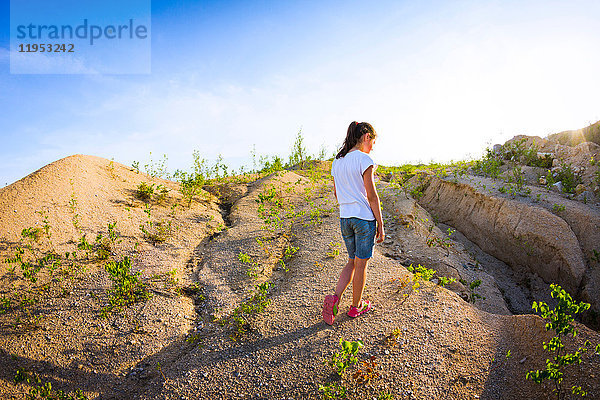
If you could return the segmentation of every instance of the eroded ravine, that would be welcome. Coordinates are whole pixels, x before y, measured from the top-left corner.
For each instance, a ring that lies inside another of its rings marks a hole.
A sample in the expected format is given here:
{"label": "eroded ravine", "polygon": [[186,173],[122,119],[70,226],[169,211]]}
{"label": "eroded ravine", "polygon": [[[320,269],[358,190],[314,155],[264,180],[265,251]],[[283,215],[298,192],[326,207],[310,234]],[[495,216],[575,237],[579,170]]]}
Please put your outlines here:
{"label": "eroded ravine", "polygon": [[[430,175],[419,203],[439,218],[441,222],[457,228],[462,234],[486,253],[498,259],[510,267],[517,283],[528,293],[527,298],[538,298],[544,291],[539,288],[538,276],[547,284],[554,282],[559,284],[575,296],[592,304],[592,308],[596,313],[600,308],[600,295],[597,289],[600,279],[600,265],[589,257],[600,241],[600,213],[594,206],[582,204],[533,187],[534,203],[528,198],[503,198],[489,192],[495,188],[487,179],[483,185],[477,177],[464,178],[459,182],[453,182]],[[553,212],[552,207],[558,204],[564,204],[563,211]]]}

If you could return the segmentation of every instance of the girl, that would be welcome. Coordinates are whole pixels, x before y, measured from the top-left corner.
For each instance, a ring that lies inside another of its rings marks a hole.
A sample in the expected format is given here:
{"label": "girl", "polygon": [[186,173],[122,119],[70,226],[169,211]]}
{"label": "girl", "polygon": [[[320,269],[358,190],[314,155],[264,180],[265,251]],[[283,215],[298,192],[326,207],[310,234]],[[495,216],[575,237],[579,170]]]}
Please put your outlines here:
{"label": "girl", "polygon": [[376,140],[376,132],[370,124],[365,122],[358,123],[354,121],[349,126],[344,144],[334,160],[332,166],[332,173],[334,180],[334,194],[339,204],[341,232],[349,255],[349,260],[341,272],[334,294],[325,296],[322,314],[324,321],[331,326],[338,311],[338,305],[342,295],[352,280],[353,302],[347,315],[354,318],[367,312],[372,308],[371,301],[361,299],[365,284],[367,262],[372,256],[375,236],[378,243],[382,242],[385,236],[381,213],[379,198],[374,183],[374,174],[375,164],[369,155]]}

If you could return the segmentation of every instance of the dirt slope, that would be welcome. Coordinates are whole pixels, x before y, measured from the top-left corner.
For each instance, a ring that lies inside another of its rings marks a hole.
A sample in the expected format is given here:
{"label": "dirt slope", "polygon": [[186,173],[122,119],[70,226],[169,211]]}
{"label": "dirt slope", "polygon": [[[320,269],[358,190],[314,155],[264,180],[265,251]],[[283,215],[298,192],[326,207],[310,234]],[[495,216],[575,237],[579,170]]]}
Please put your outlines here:
{"label": "dirt slope", "polygon": [[547,139],[564,144],[574,146],[580,143],[587,142],[593,142],[600,145],[600,121],[597,122],[586,127],[581,129],[569,131],[565,131],[558,133],[549,135]]}
{"label": "dirt slope", "polygon": [[[546,356],[541,343],[549,338],[538,316],[512,316],[492,278],[481,267],[471,268],[473,258],[463,243],[454,242],[447,248],[426,246],[431,234],[442,240],[445,234],[430,223],[434,219],[411,198],[381,185],[389,239],[376,247],[364,295],[375,302],[375,310],[356,320],[341,314],[331,328],[322,322],[320,314],[323,296],[331,292],[345,258],[331,183],[316,171],[283,172],[254,181],[250,179],[222,183],[218,194],[232,206],[208,194],[197,195],[190,208],[172,205],[183,202],[175,184],[138,174],[119,164],[88,156],[74,156],[57,162],[0,191],[2,256],[12,258],[23,228],[43,225],[34,211],[47,209],[52,243],[43,234],[33,246],[41,253],[53,246],[62,252],[78,250],[75,263],[63,258],[57,272],[71,265],[70,273],[39,271],[37,283],[27,281],[18,271],[3,274],[0,297],[9,300],[0,317],[0,392],[3,398],[22,398],[34,383],[13,381],[17,369],[23,369],[62,390],[82,389],[90,399],[321,398],[319,387],[337,379],[323,359],[340,350],[339,338],[365,341],[358,357],[362,362],[375,355],[379,376],[366,386],[357,384],[349,372],[341,382],[349,389],[349,398],[372,398],[388,392],[398,399],[547,399],[552,389],[523,379],[527,370],[543,367]],[[107,233],[107,223],[115,221],[122,240],[110,246],[112,260],[132,256],[134,268],[152,295],[102,319],[101,312],[110,298],[111,280],[93,249],[87,259],[76,245],[82,234]],[[404,266],[420,263],[438,270],[440,274],[470,281],[483,276],[485,300],[464,301],[469,289],[457,282],[447,289],[428,281],[413,288],[413,277]],[[572,367],[565,383],[585,385],[590,398],[600,397],[597,375],[600,358],[588,352],[582,365]],[[153,222],[171,222],[173,229],[163,243],[154,243],[142,233],[138,225],[147,223],[147,206]],[[136,200],[135,189],[145,180],[171,189],[164,200]],[[571,348],[586,339],[599,343],[599,334],[579,325],[580,335],[566,344]],[[270,283],[263,298],[254,297],[257,285]],[[271,301],[262,311],[247,311],[263,299]],[[74,192],[78,202],[75,213],[67,206]],[[19,305],[24,296],[36,299],[34,305]],[[80,230],[72,222],[75,214],[80,216]],[[346,312],[349,302],[347,295],[340,308]],[[398,337],[389,340],[394,329]]]}

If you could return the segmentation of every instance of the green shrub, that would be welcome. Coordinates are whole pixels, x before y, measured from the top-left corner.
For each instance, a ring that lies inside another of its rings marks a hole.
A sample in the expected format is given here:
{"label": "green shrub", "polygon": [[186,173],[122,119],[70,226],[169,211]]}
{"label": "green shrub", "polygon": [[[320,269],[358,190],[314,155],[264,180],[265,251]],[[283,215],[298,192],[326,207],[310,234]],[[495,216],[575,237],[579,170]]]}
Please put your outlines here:
{"label": "green shrub", "polygon": [[[152,154],[150,151],[150,159],[149,163],[144,165],[144,170],[145,168],[146,173],[152,177],[156,177],[168,179],[169,175],[167,171],[167,166],[168,158],[166,154],[163,154],[162,160],[158,161],[154,161],[152,158]],[[139,169],[139,164],[138,167]]]}
{"label": "green shrub", "polygon": [[288,161],[286,165],[287,168],[291,168],[297,165],[302,165],[306,161],[310,159],[308,152],[304,144],[304,140],[301,129],[297,135],[294,143],[292,147],[292,151],[289,157]]}
{"label": "green shrub", "polygon": [[322,393],[323,399],[329,400],[338,399],[347,399],[347,388],[339,382],[331,382],[327,384],[319,386],[319,391],[323,392]]}
{"label": "green shrub", "polygon": [[128,256],[121,261],[110,261],[105,264],[105,269],[109,274],[110,279],[113,283],[113,287],[109,292],[109,304],[102,311],[102,316],[107,317],[111,312],[120,311],[132,304],[140,301],[149,299],[151,295],[148,290],[146,285],[140,280],[141,272],[131,272],[132,264]]}
{"label": "green shrub", "polygon": [[36,228],[31,227],[27,228],[24,228],[21,233],[22,238],[30,240],[31,242],[35,242],[37,243],[40,239],[43,233],[41,228]]}
{"label": "green shrub", "polygon": [[277,156],[272,156],[270,159],[269,156],[260,156],[260,170],[257,172],[262,173],[269,174],[284,170],[285,168],[283,164],[283,160]]}
{"label": "green shrub", "polygon": [[[573,323],[574,319],[573,315],[586,311],[590,308],[590,304],[582,302],[576,304],[570,295],[558,285],[551,284],[551,296],[559,302],[553,310],[544,302],[534,302],[532,308],[539,313],[547,322],[545,326],[546,331],[554,330],[555,336],[548,342],[543,343],[543,348],[552,354],[552,359],[546,359],[546,368],[542,370],[531,370],[526,374],[526,378],[540,384],[547,380],[553,381],[554,386],[553,390],[559,400],[565,397],[563,382],[566,367],[573,364],[582,362],[582,354],[586,352],[591,342],[587,341],[573,353],[568,353],[562,341],[566,337],[570,335],[575,338],[577,331]],[[587,395],[581,386],[571,386],[571,393],[583,396]]]}
{"label": "green shrub", "polygon": [[217,321],[223,326],[227,325],[234,328],[234,332],[229,336],[233,340],[237,340],[249,330],[250,326],[248,319],[253,315],[264,311],[271,301],[267,298],[271,283],[267,281],[261,284],[255,286],[255,292],[253,296],[239,305],[231,314]]}
{"label": "green shrub", "polygon": [[162,219],[159,221],[151,221],[149,218],[144,224],[140,224],[140,229],[146,238],[151,241],[153,245],[160,243],[164,243],[172,236],[173,232],[172,222]]}
{"label": "green shrub", "polygon": [[203,179],[199,179],[202,177],[196,175],[190,174],[180,171],[176,171],[174,175],[178,180],[179,184],[179,189],[182,195],[184,200],[187,204],[188,208],[190,207],[194,197],[202,191]]}
{"label": "green shrub", "polygon": [[149,184],[145,182],[141,182],[137,187],[135,194],[137,198],[141,200],[146,201],[150,200],[154,194],[154,184]]}
{"label": "green shrub", "polygon": [[358,361],[357,356],[358,351],[365,344],[360,340],[351,342],[340,338],[339,342],[342,348],[341,352],[337,352],[332,355],[330,360],[327,360],[327,364],[334,369],[337,374],[342,377],[349,366],[354,364]]}
{"label": "green shrub", "polygon": [[484,157],[480,160],[476,160],[473,166],[473,170],[484,175],[495,179],[499,177],[500,171],[500,167],[503,163],[502,158],[492,151],[491,149],[487,148]]}
{"label": "green shrub", "polygon": [[576,186],[582,182],[580,176],[576,174],[571,164],[561,163],[560,168],[557,172],[553,180],[562,182],[562,191],[565,193],[575,193]]}

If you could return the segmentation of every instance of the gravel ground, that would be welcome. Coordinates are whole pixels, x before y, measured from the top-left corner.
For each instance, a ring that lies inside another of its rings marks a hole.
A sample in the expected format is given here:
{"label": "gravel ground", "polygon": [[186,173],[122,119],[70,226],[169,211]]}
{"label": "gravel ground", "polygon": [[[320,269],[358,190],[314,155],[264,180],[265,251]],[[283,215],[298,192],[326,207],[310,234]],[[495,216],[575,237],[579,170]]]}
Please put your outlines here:
{"label": "gravel ground", "polygon": [[[485,262],[473,269],[474,256],[467,243],[455,242],[448,250],[426,246],[430,216],[411,199],[381,186],[388,240],[377,246],[369,266],[365,297],[373,301],[376,309],[354,320],[344,315],[350,304],[349,296],[344,297],[334,326],[325,325],[320,316],[324,295],[331,293],[347,257],[339,230],[337,210],[329,182],[311,177],[310,172],[289,172],[248,183],[238,182],[220,188],[221,204],[212,196],[173,216],[173,223],[180,227],[164,244],[152,246],[135,229],[144,218],[143,209],[132,202],[131,191],[145,178],[116,163],[112,174],[107,160],[79,156],[78,165],[56,162],[50,175],[39,170],[35,180],[20,183],[22,197],[62,179],[53,190],[65,192],[59,203],[68,202],[71,189],[67,179],[84,169],[98,181],[89,187],[101,187],[106,195],[81,207],[82,216],[92,209],[94,216],[81,217],[91,232],[104,226],[107,215],[117,215],[123,238],[114,256],[132,255],[154,296],[106,319],[98,317],[111,283],[100,262],[90,262],[87,271],[74,281],[51,286],[33,310],[44,317],[35,327],[15,325],[16,309],[0,314],[0,394],[7,399],[23,398],[32,383],[12,381],[17,369],[25,369],[62,390],[82,389],[90,399],[301,399],[322,398],[319,386],[334,383],[345,385],[350,399],[375,399],[389,392],[396,399],[548,399],[553,388],[524,380],[526,371],[543,367],[546,357],[541,343],[550,338],[540,317],[529,315],[512,316],[492,274],[485,271]],[[485,281],[480,291],[487,299],[471,303],[464,300],[468,289],[459,283],[443,288],[433,282],[423,282],[415,290],[405,265],[413,262],[433,268],[443,275]],[[10,186],[0,191],[19,215],[47,206],[66,232],[72,217],[67,206],[53,206],[46,192],[22,202]],[[587,352],[584,363],[570,369],[565,383],[585,385],[589,398],[600,398],[598,376],[600,357]],[[235,310],[253,295],[255,286],[270,281],[267,308],[246,318],[239,335],[228,325]],[[359,362],[340,379],[324,361],[340,350],[339,339],[365,342],[358,354]],[[272,208],[278,199],[288,212],[293,204],[294,216],[282,217],[280,226],[267,229],[258,209],[263,203]],[[22,228],[13,221],[2,226],[2,255],[10,254]],[[4,273],[1,296],[26,293],[29,284]],[[351,375],[374,356],[376,377],[363,386]],[[594,344],[600,342],[600,334],[578,324],[580,335],[567,341],[569,349],[589,338]],[[166,219],[170,207],[162,206],[153,215]],[[66,248],[75,232],[71,232],[58,242]],[[181,201],[176,190],[170,191],[170,202]],[[190,289],[192,282],[200,285],[202,296]],[[285,249],[298,248],[291,257],[285,257]],[[241,262],[240,253],[250,256],[251,262]],[[175,267],[174,283],[167,278]],[[86,189],[82,185],[79,197],[84,198]],[[437,226],[432,233],[443,237]],[[255,278],[246,273],[254,267]],[[222,232],[218,224],[228,225]]]}

